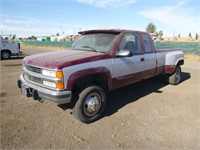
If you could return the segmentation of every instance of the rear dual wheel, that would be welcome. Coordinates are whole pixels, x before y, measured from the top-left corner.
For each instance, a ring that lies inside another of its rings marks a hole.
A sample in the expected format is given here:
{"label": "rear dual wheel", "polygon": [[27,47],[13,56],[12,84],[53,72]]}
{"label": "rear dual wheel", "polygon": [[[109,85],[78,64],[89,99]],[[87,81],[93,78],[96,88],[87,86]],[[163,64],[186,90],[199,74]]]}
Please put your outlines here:
{"label": "rear dual wheel", "polygon": [[174,73],[168,77],[168,82],[172,85],[176,85],[180,83],[181,81],[181,67],[178,65],[176,68]]}

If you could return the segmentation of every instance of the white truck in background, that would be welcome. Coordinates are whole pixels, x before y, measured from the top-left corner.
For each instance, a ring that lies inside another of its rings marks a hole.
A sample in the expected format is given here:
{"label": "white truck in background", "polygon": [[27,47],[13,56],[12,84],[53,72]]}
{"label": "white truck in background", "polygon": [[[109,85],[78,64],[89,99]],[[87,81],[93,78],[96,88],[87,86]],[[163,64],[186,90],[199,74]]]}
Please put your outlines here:
{"label": "white truck in background", "polygon": [[8,39],[9,38],[5,39],[1,36],[0,37],[0,48],[1,56],[1,60],[10,59],[11,56],[20,56],[21,54],[20,47],[20,43],[16,41]]}

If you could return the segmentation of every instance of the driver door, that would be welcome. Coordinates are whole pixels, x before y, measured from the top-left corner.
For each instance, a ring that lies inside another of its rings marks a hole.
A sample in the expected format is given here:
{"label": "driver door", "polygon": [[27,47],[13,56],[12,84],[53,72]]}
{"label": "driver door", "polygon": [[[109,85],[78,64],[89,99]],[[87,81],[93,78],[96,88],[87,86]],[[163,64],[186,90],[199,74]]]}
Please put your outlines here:
{"label": "driver door", "polygon": [[117,88],[123,86],[133,83],[134,83],[141,80],[143,75],[142,74],[144,70],[144,55],[142,51],[141,46],[139,42],[137,34],[135,32],[131,32],[129,33],[125,33],[123,36],[119,45],[118,52],[124,50],[132,52],[130,56],[120,56],[113,58],[113,68],[112,66],[113,72],[113,88]]}

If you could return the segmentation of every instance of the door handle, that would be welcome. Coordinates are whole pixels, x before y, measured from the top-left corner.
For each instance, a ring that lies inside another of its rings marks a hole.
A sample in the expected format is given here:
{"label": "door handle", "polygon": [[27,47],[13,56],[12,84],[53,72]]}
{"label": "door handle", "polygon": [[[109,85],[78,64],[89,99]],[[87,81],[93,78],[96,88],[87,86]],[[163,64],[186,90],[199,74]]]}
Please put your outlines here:
{"label": "door handle", "polygon": [[146,59],[142,58],[139,60],[143,61]]}

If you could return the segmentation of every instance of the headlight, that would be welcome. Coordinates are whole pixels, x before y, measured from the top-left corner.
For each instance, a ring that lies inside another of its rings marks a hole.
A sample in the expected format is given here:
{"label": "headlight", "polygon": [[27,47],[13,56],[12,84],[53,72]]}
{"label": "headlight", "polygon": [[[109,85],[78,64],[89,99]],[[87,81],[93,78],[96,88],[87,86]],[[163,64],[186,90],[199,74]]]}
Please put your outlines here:
{"label": "headlight", "polygon": [[45,81],[44,79],[43,83],[45,86],[54,87],[52,88],[60,89],[64,89],[64,83],[62,82],[58,82],[54,83],[56,82]]}
{"label": "headlight", "polygon": [[43,81],[43,84],[50,87],[56,88],[56,83],[55,82]]}
{"label": "headlight", "polygon": [[56,71],[43,69],[42,71],[42,75],[46,76],[59,78],[63,78],[63,72],[61,71]]}
{"label": "headlight", "polygon": [[56,77],[56,72],[51,70],[47,70],[43,69],[42,71],[42,75],[52,77]]}
{"label": "headlight", "polygon": [[52,70],[42,69],[42,75],[45,76],[56,78],[60,78],[59,79],[58,81],[53,79],[51,79],[48,81],[47,82],[44,78],[43,82],[43,85],[54,88],[61,90],[64,89],[64,84],[63,80],[64,76],[62,71],[56,71]]}

